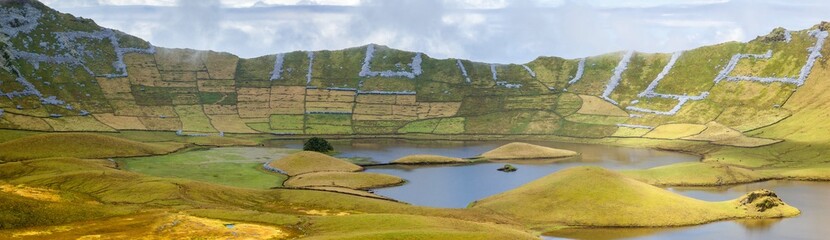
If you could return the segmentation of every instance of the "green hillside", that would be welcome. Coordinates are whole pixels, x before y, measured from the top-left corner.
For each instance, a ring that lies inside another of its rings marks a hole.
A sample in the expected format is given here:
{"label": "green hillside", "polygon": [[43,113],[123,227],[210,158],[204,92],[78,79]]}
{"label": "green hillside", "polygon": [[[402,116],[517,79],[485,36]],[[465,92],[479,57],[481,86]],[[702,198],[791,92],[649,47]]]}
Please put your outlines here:
{"label": "green hillside", "polygon": [[0,71],[0,110],[0,128],[47,131],[183,130],[185,134],[260,133],[311,135],[376,135],[381,134],[458,135],[544,135],[587,138],[640,137],[664,124],[706,124],[712,121],[743,132],[770,126],[796,113],[787,104],[791,96],[798,95],[823,67],[824,24],[800,32],[780,29],[747,43],[730,42],[671,54],[620,52],[578,59],[542,57],[525,64],[491,64],[458,59],[434,59],[425,54],[404,51],[373,44],[341,50],[280,53],[245,60],[228,53],[156,47],[136,37],[98,26],[91,20],[57,12],[37,2],[7,0],[3,5],[3,21],[15,23],[3,27],[2,51],[4,71]]}

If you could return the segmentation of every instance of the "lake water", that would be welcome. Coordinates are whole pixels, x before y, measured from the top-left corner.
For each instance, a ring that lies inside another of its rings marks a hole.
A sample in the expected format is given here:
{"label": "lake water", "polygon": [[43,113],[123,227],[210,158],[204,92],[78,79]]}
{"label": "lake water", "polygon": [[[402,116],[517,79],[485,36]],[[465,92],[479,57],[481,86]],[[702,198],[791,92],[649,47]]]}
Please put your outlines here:
{"label": "lake water", "polygon": [[[365,171],[395,175],[408,181],[405,185],[373,190],[378,194],[416,205],[449,208],[463,208],[473,201],[515,188],[529,182],[568,167],[591,165],[612,169],[641,169],[681,162],[698,161],[699,157],[679,153],[646,149],[616,147],[600,145],[548,142],[527,142],[534,144],[579,152],[580,156],[566,159],[556,163],[543,162],[531,160],[510,164],[518,168],[517,172],[507,173],[496,171],[505,163],[486,163],[452,166],[441,165],[433,166],[394,166],[370,167]],[[369,139],[365,140],[331,141],[334,148],[341,153],[337,157],[371,157],[375,162],[387,163],[405,156],[415,154],[430,154],[463,158],[476,156],[510,142],[498,141],[441,141]],[[301,143],[296,141],[272,141],[269,146],[301,148]]]}

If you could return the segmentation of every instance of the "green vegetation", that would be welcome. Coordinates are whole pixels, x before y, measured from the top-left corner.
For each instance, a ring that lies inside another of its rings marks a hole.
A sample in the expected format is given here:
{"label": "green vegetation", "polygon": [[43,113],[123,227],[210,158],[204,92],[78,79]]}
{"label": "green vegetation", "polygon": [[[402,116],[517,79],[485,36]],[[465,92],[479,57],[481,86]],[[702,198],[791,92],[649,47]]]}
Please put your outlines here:
{"label": "green vegetation", "polygon": [[124,157],[153,155],[166,154],[177,150],[183,147],[183,144],[173,143],[143,143],[119,138],[87,133],[56,133],[52,134],[43,134],[28,136],[13,140],[8,141],[0,144],[0,160],[5,161],[18,161],[32,159],[56,157],[99,158]]}
{"label": "green vegetation", "polygon": [[281,186],[282,182],[286,180],[287,176],[262,169],[262,165],[269,161],[287,155],[294,150],[267,148],[248,148],[233,147],[229,148],[215,148],[211,149],[201,148],[190,149],[177,153],[159,156],[118,159],[117,161],[122,169],[157,177],[182,178],[236,187],[258,189],[266,189]]}
{"label": "green vegetation", "polygon": [[268,165],[281,171],[290,176],[294,176],[307,173],[316,172],[334,171],[337,172],[355,172],[364,169],[361,167],[343,160],[335,158],[325,154],[311,151],[303,151],[292,154],[271,162]]}
{"label": "green vegetation", "polygon": [[322,138],[316,137],[312,137],[304,142],[303,146],[303,150],[306,151],[313,151],[322,153],[326,153],[334,151],[334,150],[331,144],[326,140]]}
{"label": "green vegetation", "polygon": [[557,149],[540,146],[526,143],[514,142],[501,146],[497,148],[481,154],[481,157],[491,160],[505,160],[528,159],[547,159],[577,156],[579,153],[567,150]]}

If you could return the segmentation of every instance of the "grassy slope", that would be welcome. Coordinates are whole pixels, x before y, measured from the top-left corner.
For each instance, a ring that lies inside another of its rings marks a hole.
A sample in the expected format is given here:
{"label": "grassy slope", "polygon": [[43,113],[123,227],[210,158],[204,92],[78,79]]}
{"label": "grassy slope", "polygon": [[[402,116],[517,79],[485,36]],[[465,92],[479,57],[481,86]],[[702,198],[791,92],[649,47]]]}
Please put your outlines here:
{"label": "grassy slope", "polygon": [[687,197],[628,178],[614,172],[595,167],[577,167],[560,171],[512,190],[489,197],[474,203],[473,208],[485,211],[507,214],[523,220],[533,226],[567,225],[582,226],[671,226],[699,224],[724,219],[750,217],[768,217],[793,216],[799,213],[797,209],[787,206],[771,209],[759,214],[738,207],[736,201],[714,202],[707,202]]}
{"label": "grassy slope", "polygon": [[154,155],[170,153],[183,147],[183,145],[175,143],[144,143],[113,137],[94,134],[78,133],[61,133],[59,134],[44,134],[25,137],[13,140],[0,144],[0,160],[5,161],[15,161],[40,158],[57,157],[98,158],[123,157]]}

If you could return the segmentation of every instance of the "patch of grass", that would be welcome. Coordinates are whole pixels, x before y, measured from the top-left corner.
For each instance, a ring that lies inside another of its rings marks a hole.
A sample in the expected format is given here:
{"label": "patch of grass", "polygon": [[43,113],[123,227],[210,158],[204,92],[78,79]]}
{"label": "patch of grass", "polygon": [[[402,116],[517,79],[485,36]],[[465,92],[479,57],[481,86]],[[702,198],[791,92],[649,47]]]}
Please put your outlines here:
{"label": "patch of grass", "polygon": [[293,150],[268,148],[226,148],[204,149],[197,148],[178,153],[159,156],[119,159],[119,166],[126,170],[159,177],[181,178],[237,187],[257,189],[266,189],[281,186],[282,182],[286,180],[287,176],[262,169],[262,165],[268,161],[288,155]]}
{"label": "patch of grass", "polygon": [[286,187],[342,187],[352,189],[369,189],[382,187],[386,187],[403,184],[405,180],[395,176],[391,175],[375,173],[351,172],[317,172],[293,176],[284,183]]}
{"label": "patch of grass", "polygon": [[[0,144],[0,158],[4,161],[18,161],[30,159],[57,157],[102,158],[140,156],[163,154],[175,151],[183,147],[183,144],[169,143],[144,143],[113,137],[95,134],[81,133],[55,133],[53,134],[42,134],[24,137],[9,141]],[[20,151],[23,149],[28,149],[25,151]]]}

